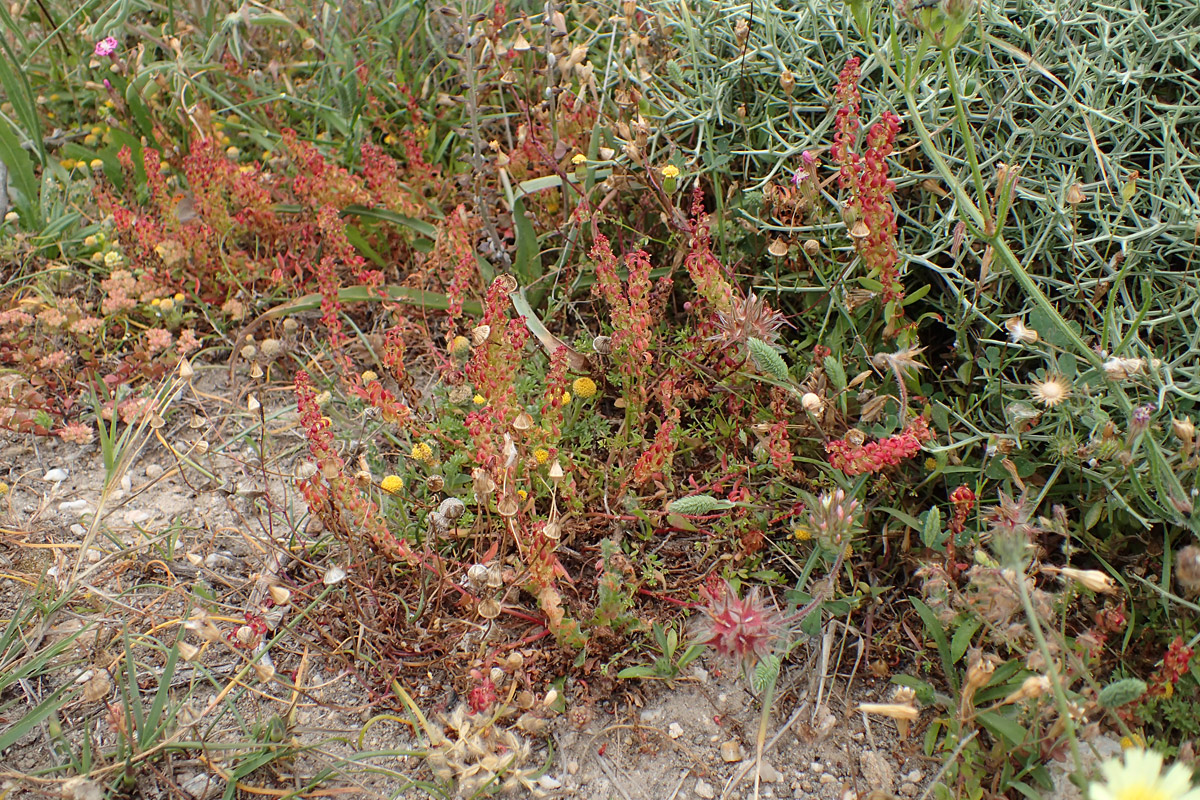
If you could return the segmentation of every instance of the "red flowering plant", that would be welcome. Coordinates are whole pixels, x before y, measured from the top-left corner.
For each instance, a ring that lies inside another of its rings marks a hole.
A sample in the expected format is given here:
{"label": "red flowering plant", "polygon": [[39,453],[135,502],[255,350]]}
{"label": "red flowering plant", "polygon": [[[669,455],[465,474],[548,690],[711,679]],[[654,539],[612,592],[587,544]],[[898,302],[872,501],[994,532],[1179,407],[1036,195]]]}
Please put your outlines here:
{"label": "red flowering plant", "polygon": [[890,330],[896,330],[895,322],[903,315],[904,288],[898,270],[899,256],[896,242],[898,230],[891,198],[896,186],[888,174],[887,158],[892,154],[900,123],[899,116],[887,110],[867,132],[862,151],[858,149],[861,124],[860,62],[856,56],[846,61],[835,92],[838,108],[835,117],[835,132],[831,155],[839,168],[838,185],[846,195],[843,211],[847,226],[871,278],[878,281],[883,300],[887,305]]}

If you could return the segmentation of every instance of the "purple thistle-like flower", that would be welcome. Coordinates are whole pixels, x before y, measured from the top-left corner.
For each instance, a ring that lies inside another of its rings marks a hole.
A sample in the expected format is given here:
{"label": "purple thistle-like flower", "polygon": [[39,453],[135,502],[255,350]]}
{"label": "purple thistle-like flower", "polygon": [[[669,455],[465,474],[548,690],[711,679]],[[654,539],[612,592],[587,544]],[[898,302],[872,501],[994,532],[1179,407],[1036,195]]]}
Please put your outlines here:
{"label": "purple thistle-like flower", "polygon": [[109,57],[114,55],[118,47],[118,41],[114,36],[109,36],[97,42],[94,48],[94,55],[98,57]]}

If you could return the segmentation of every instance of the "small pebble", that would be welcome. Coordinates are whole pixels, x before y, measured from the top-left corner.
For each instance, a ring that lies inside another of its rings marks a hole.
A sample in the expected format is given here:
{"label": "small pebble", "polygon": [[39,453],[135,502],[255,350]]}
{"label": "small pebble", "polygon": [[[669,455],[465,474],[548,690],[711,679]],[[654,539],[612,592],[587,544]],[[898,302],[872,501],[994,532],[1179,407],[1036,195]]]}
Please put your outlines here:
{"label": "small pebble", "polygon": [[899,787],[898,791],[899,795],[906,797],[914,797],[917,793],[917,787],[915,784],[908,782],[903,782]]}
{"label": "small pebble", "polygon": [[681,737],[684,731],[681,725],[676,722],[671,722],[668,727],[668,733],[671,739],[677,739]]}
{"label": "small pebble", "polygon": [[819,783],[824,784],[831,784],[836,782],[837,778],[831,774],[825,773],[820,776]]}
{"label": "small pebble", "polygon": [[764,760],[759,768],[759,774],[762,781],[773,783],[778,783],[784,781],[784,776],[769,763]]}
{"label": "small pebble", "polygon": [[572,760],[567,763],[566,768],[567,773],[571,775],[575,775],[579,769],[579,762]]}
{"label": "small pebble", "polygon": [[716,796],[714,787],[702,779],[699,779],[694,788],[694,792],[697,796],[706,800],[711,800]]}
{"label": "small pebble", "polygon": [[821,762],[815,761],[810,763],[809,770],[815,774],[819,774],[823,772],[824,768]]}
{"label": "small pebble", "polygon": [[914,769],[902,778],[903,780],[914,784],[919,784],[923,778],[923,772],[918,769]]}
{"label": "small pebble", "polygon": [[743,756],[739,742],[735,740],[729,740],[721,744],[720,749],[720,755],[723,761],[727,763],[735,763],[741,761]]}
{"label": "small pebble", "polygon": [[163,475],[164,471],[163,467],[157,464],[150,464],[145,467],[146,476],[150,480],[155,480]]}
{"label": "small pebble", "polygon": [[92,548],[87,551],[87,560],[91,563],[97,563],[103,558],[102,553],[98,550]]}
{"label": "small pebble", "polygon": [[42,480],[46,482],[57,483],[61,482],[67,479],[69,473],[67,470],[60,468],[55,468],[46,472]]}
{"label": "small pebble", "polygon": [[125,519],[128,524],[134,525],[148,521],[152,517],[149,511],[138,509],[128,511],[125,515]]}
{"label": "small pebble", "polygon": [[63,512],[83,513],[89,510],[89,506],[87,501],[82,499],[76,499],[78,500],[66,501],[59,503],[58,509]]}
{"label": "small pebble", "polygon": [[553,791],[562,787],[561,781],[547,774],[540,777],[537,782],[540,788],[547,791]]}
{"label": "small pebble", "polygon": [[76,536],[85,536],[88,530],[82,525],[78,523],[73,523],[69,529],[72,534]]}

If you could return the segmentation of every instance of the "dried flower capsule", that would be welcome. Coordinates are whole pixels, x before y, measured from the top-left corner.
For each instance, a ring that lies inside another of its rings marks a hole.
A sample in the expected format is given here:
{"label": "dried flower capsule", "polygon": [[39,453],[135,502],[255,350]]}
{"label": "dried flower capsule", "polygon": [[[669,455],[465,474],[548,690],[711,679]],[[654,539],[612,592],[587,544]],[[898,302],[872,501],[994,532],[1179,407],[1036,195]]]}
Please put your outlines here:
{"label": "dried flower capsule", "polygon": [[445,498],[436,510],[447,519],[452,521],[460,518],[465,511],[465,504],[460,500],[456,498]]}

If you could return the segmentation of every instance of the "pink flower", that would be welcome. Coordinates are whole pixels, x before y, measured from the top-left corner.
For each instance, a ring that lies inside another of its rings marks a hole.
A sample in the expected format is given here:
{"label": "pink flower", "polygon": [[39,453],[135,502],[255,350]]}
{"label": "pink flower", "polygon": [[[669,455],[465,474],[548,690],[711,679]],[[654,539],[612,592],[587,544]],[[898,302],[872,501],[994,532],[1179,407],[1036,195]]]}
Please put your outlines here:
{"label": "pink flower", "polygon": [[874,473],[899,464],[921,450],[922,444],[933,437],[925,419],[918,417],[901,433],[887,438],[863,444],[856,444],[846,440],[830,441],[825,447],[830,465],[849,475],[854,475]]}
{"label": "pink flower", "polygon": [[145,331],[148,352],[155,353],[165,349],[169,347],[173,339],[172,335],[169,331],[159,328],[153,328]]}
{"label": "pink flower", "polygon": [[118,42],[115,37],[109,36],[97,42],[94,48],[94,55],[100,57],[113,56],[118,47]]}
{"label": "pink flower", "polygon": [[758,586],[751,589],[744,599],[739,599],[727,581],[705,589],[701,593],[709,600],[704,612],[708,618],[701,632],[701,643],[712,645],[720,654],[740,661],[744,669],[749,670],[760,660],[770,654],[786,623],[784,617],[761,597]]}
{"label": "pink flower", "polygon": [[65,441],[81,445],[85,445],[91,443],[94,438],[94,430],[90,424],[83,422],[74,422],[64,424],[62,428],[58,429],[54,433]]}

